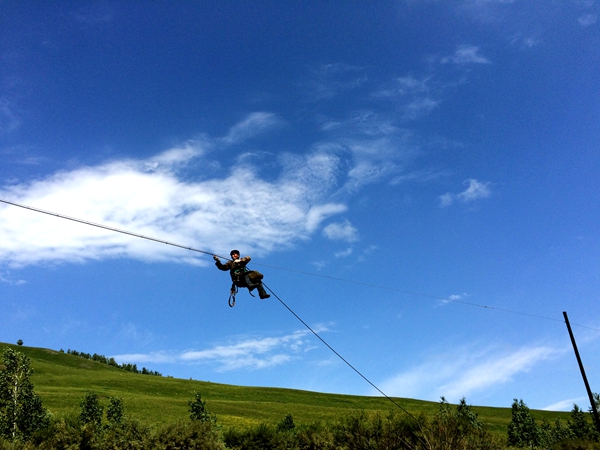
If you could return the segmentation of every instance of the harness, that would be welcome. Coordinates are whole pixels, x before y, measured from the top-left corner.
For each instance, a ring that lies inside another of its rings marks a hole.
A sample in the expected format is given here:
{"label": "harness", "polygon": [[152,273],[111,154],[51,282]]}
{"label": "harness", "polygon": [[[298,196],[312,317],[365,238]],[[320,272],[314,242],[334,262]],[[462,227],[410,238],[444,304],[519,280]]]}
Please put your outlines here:
{"label": "harness", "polygon": [[[251,291],[257,286],[259,285],[260,281],[263,277],[263,275],[256,271],[252,271],[245,267],[235,269],[233,272],[233,282],[230,289],[230,295],[228,301],[229,306],[231,307],[235,306],[236,299],[236,295],[239,287],[247,287],[251,296],[254,297]],[[255,276],[259,283],[254,283],[251,278],[249,274],[255,274]]]}

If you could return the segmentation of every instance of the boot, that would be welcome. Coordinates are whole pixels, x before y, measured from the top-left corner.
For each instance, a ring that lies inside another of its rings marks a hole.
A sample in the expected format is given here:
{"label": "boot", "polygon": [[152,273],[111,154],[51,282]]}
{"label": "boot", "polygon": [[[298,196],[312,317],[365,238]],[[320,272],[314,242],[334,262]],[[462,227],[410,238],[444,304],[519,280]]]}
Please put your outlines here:
{"label": "boot", "polygon": [[270,297],[270,294],[268,294],[261,283],[257,287],[259,294],[260,299],[266,299]]}

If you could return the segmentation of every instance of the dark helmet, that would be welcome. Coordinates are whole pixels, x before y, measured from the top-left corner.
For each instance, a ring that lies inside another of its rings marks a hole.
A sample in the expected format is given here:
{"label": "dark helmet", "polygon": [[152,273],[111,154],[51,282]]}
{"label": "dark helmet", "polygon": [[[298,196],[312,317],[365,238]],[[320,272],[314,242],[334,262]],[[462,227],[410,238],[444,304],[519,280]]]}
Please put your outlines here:
{"label": "dark helmet", "polygon": [[231,257],[234,253],[239,255],[240,254],[239,250],[234,250],[236,249],[232,250],[230,253],[230,255]]}

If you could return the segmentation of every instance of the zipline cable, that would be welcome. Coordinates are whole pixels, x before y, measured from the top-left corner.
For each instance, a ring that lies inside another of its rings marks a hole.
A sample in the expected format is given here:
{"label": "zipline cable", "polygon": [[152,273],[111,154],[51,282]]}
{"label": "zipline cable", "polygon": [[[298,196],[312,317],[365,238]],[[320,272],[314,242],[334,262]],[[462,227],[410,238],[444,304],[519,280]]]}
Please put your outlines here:
{"label": "zipline cable", "polygon": [[[214,255],[214,253],[201,250],[171,242],[143,235],[116,228],[69,216],[21,204],[1,199],[0,202],[14,206],[56,217],[107,230],[131,236],[156,242],[163,244],[169,245],[191,251],[210,255]],[[228,258],[216,255],[224,259],[230,259]]]}
{"label": "zipline cable", "polygon": [[270,288],[264,283],[263,284],[288,311],[293,315],[328,348],[342,361],[388,400],[401,410],[418,422],[418,420],[408,411],[400,405],[392,398],[386,394],[350,363],[330,345],[298,315]]}
{"label": "zipline cable", "polygon": [[[418,296],[430,298],[449,302],[458,303],[481,308],[536,318],[564,323],[564,320],[538,315],[473,303],[461,300],[402,290],[390,287],[330,276],[258,263],[253,263],[256,265],[317,277],[382,289]],[[176,247],[191,251],[213,256],[214,253],[179,244],[135,233],[128,231],[57,213],[2,199],[0,199],[0,202],[25,209],[44,214],[111,231]],[[571,323],[571,325],[595,331],[600,332],[600,329],[598,329],[575,323]],[[215,255],[223,259],[230,260],[230,258],[218,255]]]}
{"label": "zipline cable", "polygon": [[[427,294],[404,290],[387,286],[380,285],[325,275],[270,265],[258,263],[253,264],[283,271],[287,271],[317,277],[354,284],[397,292],[410,295],[418,296],[449,302],[462,304],[487,309],[532,317],[542,319],[564,323],[564,320],[528,313],[515,311],[501,308],[464,301],[465,300],[454,299]],[[577,326],[600,332],[600,330],[580,325]]]}

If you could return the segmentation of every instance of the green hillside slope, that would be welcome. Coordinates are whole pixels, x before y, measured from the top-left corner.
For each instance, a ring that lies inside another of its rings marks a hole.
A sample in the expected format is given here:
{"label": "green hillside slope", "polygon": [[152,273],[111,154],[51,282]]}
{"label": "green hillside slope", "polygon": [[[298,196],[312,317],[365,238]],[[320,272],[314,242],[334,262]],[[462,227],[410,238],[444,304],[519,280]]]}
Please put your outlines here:
{"label": "green hillside slope", "polygon": [[[324,421],[334,420],[355,410],[386,412],[398,408],[386,398],[315,393],[306,391],[276,388],[245,387],[132,373],[97,362],[48,349],[0,344],[0,352],[10,347],[27,355],[35,372],[32,378],[36,392],[41,398],[45,407],[56,415],[79,412],[79,405],[86,392],[94,390],[105,405],[107,397],[121,397],[124,401],[126,415],[148,424],[175,422],[180,419],[186,420],[189,416],[188,403],[192,398],[194,390],[200,392],[210,412],[217,415],[219,423],[226,427],[234,426],[241,427],[265,422],[275,424],[291,413],[296,423],[307,423],[319,420]],[[504,434],[511,417],[511,408],[474,407],[480,418],[491,426],[493,431]],[[432,414],[438,410],[438,403],[399,398],[394,400],[413,415],[421,413]],[[559,417],[566,421],[568,413],[532,411],[538,421],[544,417],[551,422]],[[507,399],[508,407],[513,399]]]}

